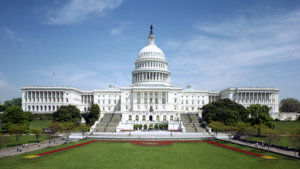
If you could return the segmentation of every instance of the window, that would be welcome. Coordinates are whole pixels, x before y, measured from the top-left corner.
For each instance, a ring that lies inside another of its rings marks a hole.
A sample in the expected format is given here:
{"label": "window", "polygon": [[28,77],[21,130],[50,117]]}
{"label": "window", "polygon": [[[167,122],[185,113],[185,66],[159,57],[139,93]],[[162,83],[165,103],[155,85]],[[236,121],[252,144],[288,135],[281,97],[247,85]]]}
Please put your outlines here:
{"label": "window", "polygon": [[145,121],[146,120],[146,116],[144,115],[143,114],[142,120]]}
{"label": "window", "polygon": [[173,115],[170,116],[170,121],[173,121]]}
{"label": "window", "polygon": [[129,115],[129,121],[132,121],[132,117],[133,116]]}
{"label": "window", "polygon": [[166,115],[163,116],[163,121],[166,121]]}
{"label": "window", "polygon": [[138,121],[139,121],[139,118],[137,114],[135,120]]}
{"label": "window", "polygon": [[156,116],[156,121],[161,121],[159,119],[159,115]]}

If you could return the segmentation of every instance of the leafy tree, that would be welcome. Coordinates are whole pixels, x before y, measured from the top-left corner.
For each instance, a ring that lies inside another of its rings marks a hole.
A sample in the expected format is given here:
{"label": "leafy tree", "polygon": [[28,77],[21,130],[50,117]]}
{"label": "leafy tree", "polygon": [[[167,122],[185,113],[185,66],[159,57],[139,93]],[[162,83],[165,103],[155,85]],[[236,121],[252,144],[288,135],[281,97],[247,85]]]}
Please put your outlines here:
{"label": "leafy tree", "polygon": [[73,122],[61,122],[63,123],[59,123],[59,130],[62,134],[63,132],[64,137],[67,138],[67,142],[69,142],[69,137],[72,131],[76,126],[77,124]]}
{"label": "leafy tree", "polygon": [[279,140],[279,136],[280,132],[277,130],[272,129],[268,128],[264,128],[266,129],[262,130],[263,134],[267,137],[265,138],[267,143],[268,143],[268,152],[269,154],[269,149],[271,145],[272,144],[277,141]]}
{"label": "leafy tree", "polygon": [[22,98],[20,97],[18,98],[14,98],[11,100],[7,100],[2,104],[4,105],[0,105],[0,112],[4,111],[8,108],[10,107],[17,106],[21,107],[22,105]]}
{"label": "leafy tree", "polygon": [[282,99],[280,102],[280,112],[300,112],[300,101],[294,98],[285,98],[287,99]]}
{"label": "leafy tree", "polygon": [[26,115],[28,121],[33,121],[34,120],[34,116],[32,112],[26,111],[28,112],[24,112]]}
{"label": "leafy tree", "polygon": [[61,106],[58,110],[53,113],[53,121],[56,122],[64,123],[65,122],[72,122],[77,124],[78,125],[80,123],[81,119],[80,110],[73,105],[69,105],[67,106]]}
{"label": "leafy tree", "polygon": [[208,126],[212,128],[216,133],[216,135],[217,135],[219,131],[223,131],[226,130],[226,127],[224,123],[219,121],[212,121]]}
{"label": "leafy tree", "polygon": [[4,111],[2,123],[2,128],[3,132],[7,132],[9,130],[9,126],[12,124],[19,125],[26,125],[28,128],[29,124],[28,119],[26,114],[23,111],[21,107],[17,106],[13,106],[8,108]]}
{"label": "leafy tree", "polygon": [[78,127],[79,130],[82,134],[84,140],[85,134],[85,133],[89,131],[90,127],[85,124],[81,123]]}
{"label": "leafy tree", "polygon": [[35,136],[37,140],[37,142],[39,142],[39,138],[44,132],[42,129],[34,128],[35,129],[31,129],[31,131]]}
{"label": "leafy tree", "polygon": [[251,127],[251,124],[246,122],[241,121],[237,123],[236,123],[235,127],[236,125],[237,129],[238,132],[243,134],[244,136],[249,127]]}
{"label": "leafy tree", "polygon": [[235,125],[237,122],[242,121],[246,122],[248,119],[248,115],[246,110],[245,107],[228,99],[222,99],[215,102],[213,102],[203,106],[202,110],[203,110],[202,114],[203,120],[207,122],[207,123],[211,123],[213,121],[218,121],[223,123],[227,125]]}
{"label": "leafy tree", "polygon": [[300,156],[300,129],[294,129],[291,133],[292,135],[288,137],[290,142],[291,142],[294,148],[294,157],[296,160],[296,153],[297,149],[299,151],[298,156]]}
{"label": "leafy tree", "polygon": [[91,107],[90,112],[87,114],[85,116],[86,123],[89,125],[93,125],[95,122],[96,121],[99,119],[100,113],[100,109],[98,105],[99,104],[93,104]]}
{"label": "leafy tree", "polygon": [[144,128],[146,131],[147,127],[147,124],[144,124]]}
{"label": "leafy tree", "polygon": [[272,120],[269,114],[269,112],[270,108],[268,106],[264,105],[256,104],[252,104],[247,108],[247,112],[249,113],[251,117],[249,120],[252,126],[256,126],[257,130],[258,137],[259,135],[260,137],[261,128],[265,126],[269,127],[270,128],[274,128],[275,125],[272,122]]}
{"label": "leafy tree", "polygon": [[9,127],[9,132],[10,134],[14,134],[16,139],[17,144],[18,144],[19,138],[20,136],[21,138],[22,134],[24,134],[28,132],[28,127],[27,125],[17,124],[11,124]]}

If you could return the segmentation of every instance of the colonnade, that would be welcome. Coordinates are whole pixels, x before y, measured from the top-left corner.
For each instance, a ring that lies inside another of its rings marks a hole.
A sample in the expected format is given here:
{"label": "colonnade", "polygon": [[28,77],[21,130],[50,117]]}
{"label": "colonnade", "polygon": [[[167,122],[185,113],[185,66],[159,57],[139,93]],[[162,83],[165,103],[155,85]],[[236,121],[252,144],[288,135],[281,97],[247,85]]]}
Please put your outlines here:
{"label": "colonnade", "polygon": [[237,92],[236,95],[236,101],[239,103],[249,103],[270,104],[274,104],[275,102],[276,101],[272,99],[272,93],[270,92]]}
{"label": "colonnade", "polygon": [[156,82],[154,81],[163,82],[169,82],[170,80],[169,75],[165,73],[157,72],[142,72],[140,73],[135,73],[133,76],[133,78],[134,82],[147,81],[152,81]]}
{"label": "colonnade", "polygon": [[93,103],[93,99],[94,99],[93,95],[89,95],[91,94],[87,95],[81,95],[81,103],[83,103],[88,104]]}
{"label": "colonnade", "polygon": [[141,68],[151,68],[155,67],[160,68],[165,68],[166,67],[164,63],[158,62],[146,62],[142,63],[137,63],[136,65],[136,69]]}
{"label": "colonnade", "polygon": [[29,91],[25,92],[25,95],[23,99],[25,99],[25,102],[30,103],[64,103],[64,92],[60,91]]}
{"label": "colonnade", "polygon": [[147,92],[142,91],[140,92],[134,92],[133,95],[133,103],[144,104],[142,103],[159,104],[163,104],[168,103],[168,92]]}

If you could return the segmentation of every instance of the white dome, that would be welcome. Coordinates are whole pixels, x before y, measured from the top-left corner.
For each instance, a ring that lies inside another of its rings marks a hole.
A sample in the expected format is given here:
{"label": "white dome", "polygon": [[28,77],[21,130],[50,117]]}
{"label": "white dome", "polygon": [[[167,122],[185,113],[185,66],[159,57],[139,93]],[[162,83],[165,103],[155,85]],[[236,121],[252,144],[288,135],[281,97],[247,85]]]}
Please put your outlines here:
{"label": "white dome", "polygon": [[148,45],[143,48],[139,53],[139,55],[138,59],[145,58],[158,58],[166,60],[165,59],[164,54],[162,50],[154,44],[150,44],[152,45]]}

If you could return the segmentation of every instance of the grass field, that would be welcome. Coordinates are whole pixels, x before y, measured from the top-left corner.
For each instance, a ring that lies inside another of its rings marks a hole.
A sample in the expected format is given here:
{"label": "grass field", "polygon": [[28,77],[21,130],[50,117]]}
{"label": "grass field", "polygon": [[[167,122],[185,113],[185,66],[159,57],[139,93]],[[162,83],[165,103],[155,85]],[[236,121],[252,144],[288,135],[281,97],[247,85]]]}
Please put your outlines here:
{"label": "grass field", "polygon": [[33,120],[35,121],[31,121],[30,124],[30,129],[36,128],[40,128],[40,129],[49,127],[49,125],[50,125],[52,121],[50,120]]}
{"label": "grass field", "polygon": [[[191,169],[195,168],[200,169],[216,169],[220,168],[224,169],[241,168],[246,169],[250,168],[261,169],[283,169],[281,168],[295,169],[300,166],[300,160],[296,160],[271,154],[279,158],[276,160],[266,160],[253,156],[226,149],[205,143],[175,143],[170,146],[140,146],[132,145],[129,143],[113,143],[98,142],[57,153],[44,156],[34,159],[23,159],[25,155],[21,155],[0,159],[0,163],[1,169],[12,168],[20,168],[24,169],[35,168],[46,168],[57,169],[61,168],[65,169],[72,168],[120,168],[124,169],[131,168],[156,168],[185,169],[183,168]],[[250,151],[263,154],[260,151],[246,148],[242,148]],[[45,149],[30,154],[40,153],[51,150],[52,149]],[[70,146],[70,144],[56,147],[54,148],[57,149],[63,147]],[[224,143],[224,144],[240,148],[240,146]]]}
{"label": "grass field", "polygon": [[[283,146],[288,146],[293,147],[291,142],[290,142],[289,138],[288,138],[292,131],[296,129],[300,129],[300,123],[299,121],[289,122],[274,121],[275,127],[275,129],[280,131],[282,136],[280,136],[279,140],[274,142],[273,144]],[[251,140],[256,141],[266,141],[266,138],[262,137],[252,137]]]}
{"label": "grass field", "polygon": [[296,129],[300,129],[300,121],[288,122],[286,122],[274,121],[275,126],[275,130],[276,129],[282,132],[282,134],[290,134],[292,130]]}

